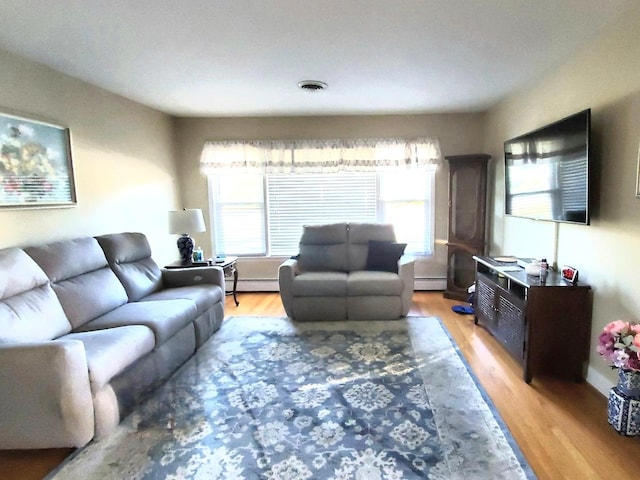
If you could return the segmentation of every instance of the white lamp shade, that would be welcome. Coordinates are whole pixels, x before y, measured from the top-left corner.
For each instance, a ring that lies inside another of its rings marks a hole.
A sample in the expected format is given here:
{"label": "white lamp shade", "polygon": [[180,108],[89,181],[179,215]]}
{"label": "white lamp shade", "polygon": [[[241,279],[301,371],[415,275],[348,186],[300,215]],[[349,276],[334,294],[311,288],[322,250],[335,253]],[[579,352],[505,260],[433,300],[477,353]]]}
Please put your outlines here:
{"label": "white lamp shade", "polygon": [[169,233],[174,234],[185,234],[202,232],[206,231],[206,227],[201,209],[182,209],[184,210],[173,211],[169,211]]}

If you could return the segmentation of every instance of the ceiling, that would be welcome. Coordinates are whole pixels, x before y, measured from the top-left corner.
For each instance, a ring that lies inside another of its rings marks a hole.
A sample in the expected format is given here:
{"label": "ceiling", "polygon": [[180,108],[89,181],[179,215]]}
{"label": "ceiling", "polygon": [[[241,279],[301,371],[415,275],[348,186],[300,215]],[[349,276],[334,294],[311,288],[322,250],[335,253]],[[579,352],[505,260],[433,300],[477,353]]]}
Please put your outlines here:
{"label": "ceiling", "polygon": [[[635,0],[169,0],[3,0],[0,21],[0,47],[156,109],[179,116],[327,115],[480,111],[556,67],[625,10],[637,4]],[[314,92],[299,90],[297,82],[310,79],[328,83],[327,90]]]}

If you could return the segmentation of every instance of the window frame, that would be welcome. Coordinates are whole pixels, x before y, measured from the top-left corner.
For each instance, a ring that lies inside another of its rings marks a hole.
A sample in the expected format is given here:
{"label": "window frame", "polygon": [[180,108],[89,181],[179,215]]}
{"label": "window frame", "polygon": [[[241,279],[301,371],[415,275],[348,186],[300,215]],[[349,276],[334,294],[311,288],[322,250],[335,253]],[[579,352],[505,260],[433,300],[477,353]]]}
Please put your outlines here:
{"label": "window frame", "polygon": [[[263,234],[262,240],[264,251],[252,253],[218,252],[216,239],[217,233],[216,213],[218,209],[216,202],[216,183],[221,175],[207,175],[207,185],[209,209],[209,222],[211,227],[210,238],[213,252],[236,255],[240,257],[275,258],[287,258],[288,254],[271,254],[272,246],[269,215],[270,209],[267,177],[269,173],[257,174],[262,177],[262,186],[263,206],[262,210]],[[422,200],[424,212],[430,217],[425,222],[424,234],[429,233],[429,238],[425,243],[427,252],[406,252],[414,257],[429,257],[435,254],[436,191],[435,190],[437,170],[436,165],[420,169],[427,172],[425,180],[429,183],[424,187],[427,194]],[[406,200],[382,201],[380,191],[380,181],[384,171],[380,170],[376,172],[375,186],[376,196],[376,222],[386,221],[380,217],[384,214],[385,203],[398,203],[412,201]]]}

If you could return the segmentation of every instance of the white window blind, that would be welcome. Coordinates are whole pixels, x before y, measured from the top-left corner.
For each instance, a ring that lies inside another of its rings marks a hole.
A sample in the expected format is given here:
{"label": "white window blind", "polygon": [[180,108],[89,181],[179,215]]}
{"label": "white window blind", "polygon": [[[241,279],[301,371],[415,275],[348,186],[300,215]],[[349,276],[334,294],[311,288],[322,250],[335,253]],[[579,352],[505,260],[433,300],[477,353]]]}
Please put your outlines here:
{"label": "white window blind", "polygon": [[212,219],[209,225],[213,225],[212,239],[215,253],[220,254],[267,255],[265,221],[264,183],[262,175],[250,174],[234,174],[209,177],[209,192],[211,207]]}
{"label": "white window blind", "polygon": [[347,172],[316,174],[273,174],[255,175],[247,174],[213,175],[209,177],[213,233],[216,254],[289,256],[298,253],[298,244],[304,225],[344,222],[381,222],[394,224],[397,239],[408,244],[406,253],[431,254],[433,250],[433,205],[435,168],[415,170],[382,170],[377,172]]}
{"label": "white window blind", "polygon": [[360,173],[312,174],[281,174],[267,175],[267,184],[270,242],[270,254],[275,255],[289,255],[297,251],[297,247],[304,225],[346,222],[376,222],[377,207],[376,188],[377,177],[375,173]]}
{"label": "white window blind", "polygon": [[393,224],[397,239],[407,244],[406,252],[410,253],[427,255],[433,252],[434,193],[435,175],[435,168],[410,172],[400,170],[386,171],[380,175],[380,212],[379,217],[385,222]]}

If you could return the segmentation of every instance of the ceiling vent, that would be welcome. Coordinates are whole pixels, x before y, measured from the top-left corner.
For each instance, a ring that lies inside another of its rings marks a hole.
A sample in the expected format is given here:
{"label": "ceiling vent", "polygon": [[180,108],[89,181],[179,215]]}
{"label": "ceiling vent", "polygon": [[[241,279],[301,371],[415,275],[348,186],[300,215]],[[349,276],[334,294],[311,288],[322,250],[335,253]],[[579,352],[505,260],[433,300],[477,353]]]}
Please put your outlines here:
{"label": "ceiling vent", "polygon": [[304,90],[309,91],[317,91],[324,90],[329,86],[325,83],[320,81],[310,80],[306,80],[298,82],[298,87]]}

